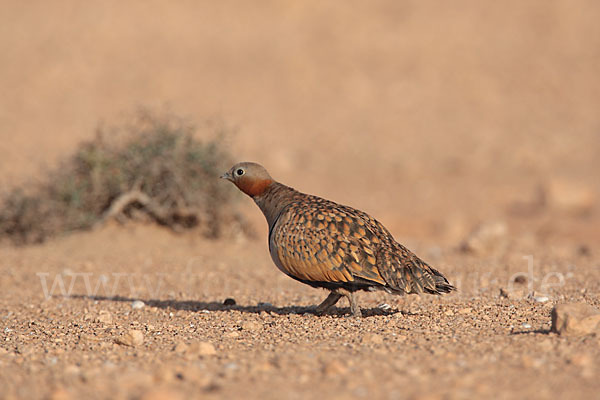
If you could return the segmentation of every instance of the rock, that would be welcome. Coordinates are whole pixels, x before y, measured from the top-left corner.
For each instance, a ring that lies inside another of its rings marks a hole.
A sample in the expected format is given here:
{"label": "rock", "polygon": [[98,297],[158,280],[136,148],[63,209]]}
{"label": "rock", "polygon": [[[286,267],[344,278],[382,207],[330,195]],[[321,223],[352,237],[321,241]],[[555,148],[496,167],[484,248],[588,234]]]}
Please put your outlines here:
{"label": "rock", "polygon": [[187,345],[180,343],[175,347],[175,351],[186,355],[186,358],[191,359],[199,357],[209,356],[216,355],[216,350],[214,346],[209,342],[202,342],[196,341]]}
{"label": "rock", "polygon": [[112,323],[112,316],[108,311],[104,310],[103,310],[101,311],[100,311],[98,316],[96,319],[96,321],[104,324],[108,324]]}
{"label": "rock", "polygon": [[207,356],[214,355],[216,354],[216,350],[212,344],[208,342],[199,342],[198,345],[198,354],[202,356]]}
{"label": "rock", "polygon": [[116,343],[122,345],[134,347],[137,346],[142,345],[144,341],[144,336],[142,332],[138,330],[134,330],[130,330],[124,335],[116,339]]}
{"label": "rock", "polygon": [[460,247],[462,251],[473,253],[479,255],[489,255],[503,252],[506,248],[508,244],[508,230],[506,224],[503,222],[490,222],[477,226],[463,241]]}
{"label": "rock", "polygon": [[500,288],[500,297],[502,297],[506,298],[510,300],[521,300],[527,297],[528,295],[528,291],[526,287],[521,287],[517,288],[512,288],[511,290],[503,288]]}
{"label": "rock", "polygon": [[366,344],[377,344],[375,345],[383,344],[384,340],[382,336],[372,333],[370,333],[362,337],[361,343]]}
{"label": "rock", "polygon": [[540,303],[544,303],[550,300],[549,299],[547,296],[534,296],[533,299],[536,302]]}
{"label": "rock", "polygon": [[385,303],[384,303],[377,305],[377,308],[384,311],[388,311],[392,309],[392,308],[389,304]]}
{"label": "rock", "polygon": [[79,342],[82,343],[94,343],[101,342],[103,339],[100,337],[89,334],[88,334],[83,333],[79,335]]}
{"label": "rock", "polygon": [[560,304],[555,306],[552,311],[552,331],[565,336],[575,336],[586,335],[596,333],[600,333],[600,311],[585,303],[571,303],[567,304]]}
{"label": "rock", "polygon": [[236,303],[235,299],[231,298],[226,298],[223,303],[223,305],[229,306],[233,306],[237,304]]}
{"label": "rock", "polygon": [[242,328],[243,330],[254,331],[259,329],[263,326],[262,325],[254,321],[247,321],[242,324]]}
{"label": "rock", "polygon": [[144,302],[139,300],[135,300],[131,305],[132,309],[141,309],[145,307],[145,303]]}
{"label": "rock", "polygon": [[233,331],[226,333],[226,337],[232,338],[236,338],[240,336],[238,332],[234,331]]}
{"label": "rock", "polygon": [[514,278],[514,282],[518,284],[523,284],[527,283],[527,278],[523,275],[518,275]]}

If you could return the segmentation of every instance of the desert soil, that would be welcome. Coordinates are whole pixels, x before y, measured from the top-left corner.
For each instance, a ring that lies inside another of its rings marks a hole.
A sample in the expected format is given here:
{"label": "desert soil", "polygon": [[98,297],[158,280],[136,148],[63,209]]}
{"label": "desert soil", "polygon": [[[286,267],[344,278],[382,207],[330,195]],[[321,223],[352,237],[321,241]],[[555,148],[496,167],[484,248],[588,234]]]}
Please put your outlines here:
{"label": "desert soil", "polygon": [[234,232],[218,240],[203,239],[198,233],[177,234],[150,225],[109,223],[93,231],[74,233],[33,246],[0,245],[0,398],[66,399],[87,398],[136,399],[199,398],[382,398],[386,399],[539,398],[595,398],[600,390],[600,338],[594,335],[566,337],[550,332],[550,314],[555,303],[584,302],[600,309],[600,158],[600,24],[600,3],[587,1],[490,3],[473,1],[441,2],[262,3],[64,2],[5,2],[0,18],[0,47],[7,62],[0,63],[0,183],[3,189],[39,179],[82,141],[93,137],[98,122],[114,123],[140,105],[170,109],[199,122],[216,117],[239,130],[228,142],[234,159],[261,161],[277,179],[294,187],[367,211],[385,224],[397,239],[445,274],[460,290],[448,296],[396,297],[381,292],[358,294],[364,318],[350,318],[343,299],[334,311],[318,317],[311,309],[327,295],[281,275],[268,257],[267,227],[258,209],[242,194],[234,206],[248,218],[258,235],[252,240]]}

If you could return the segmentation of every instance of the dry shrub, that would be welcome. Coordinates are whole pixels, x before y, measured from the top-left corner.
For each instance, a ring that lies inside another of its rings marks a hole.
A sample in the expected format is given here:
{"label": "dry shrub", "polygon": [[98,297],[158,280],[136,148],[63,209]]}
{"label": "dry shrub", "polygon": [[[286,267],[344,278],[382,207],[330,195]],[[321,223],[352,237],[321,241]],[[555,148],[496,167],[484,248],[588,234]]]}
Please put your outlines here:
{"label": "dry shrub", "polygon": [[217,178],[233,163],[224,145],[224,138],[230,131],[221,123],[207,123],[202,129],[212,130],[210,140],[199,141],[194,134],[196,129],[185,121],[170,115],[159,115],[145,111],[136,115],[131,122],[116,128],[100,128],[94,140],[81,145],[73,155],[55,170],[49,172],[42,182],[14,189],[5,195],[0,213],[0,236],[8,237],[17,244],[37,243],[55,235],[77,230],[88,229],[108,219],[115,218],[119,220],[135,219],[150,220],[178,231],[197,227],[207,237],[220,237],[226,227],[251,234],[241,217],[232,210],[233,191]]}

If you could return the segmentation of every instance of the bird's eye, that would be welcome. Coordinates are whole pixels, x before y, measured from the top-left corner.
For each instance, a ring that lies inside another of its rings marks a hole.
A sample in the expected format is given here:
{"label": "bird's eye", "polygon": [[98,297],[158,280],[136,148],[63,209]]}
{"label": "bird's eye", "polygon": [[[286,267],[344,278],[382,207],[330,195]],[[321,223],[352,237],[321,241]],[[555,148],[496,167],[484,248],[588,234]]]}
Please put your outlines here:
{"label": "bird's eye", "polygon": [[241,169],[237,169],[236,171],[236,173],[238,176],[242,176],[245,172],[244,170],[240,168]]}

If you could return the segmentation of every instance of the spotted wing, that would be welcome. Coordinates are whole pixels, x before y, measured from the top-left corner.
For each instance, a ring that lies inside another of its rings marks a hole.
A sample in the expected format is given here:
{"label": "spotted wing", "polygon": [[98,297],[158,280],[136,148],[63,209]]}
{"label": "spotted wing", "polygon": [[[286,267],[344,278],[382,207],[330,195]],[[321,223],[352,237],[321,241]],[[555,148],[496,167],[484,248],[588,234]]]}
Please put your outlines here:
{"label": "spotted wing", "polygon": [[275,246],[278,267],[291,276],[301,281],[310,282],[346,283],[359,282],[364,286],[379,286],[387,284],[379,273],[375,251],[378,240],[368,228],[363,218],[349,209],[332,206],[333,202],[326,204],[310,204],[306,205],[296,204],[281,215],[271,232],[270,246]]}

